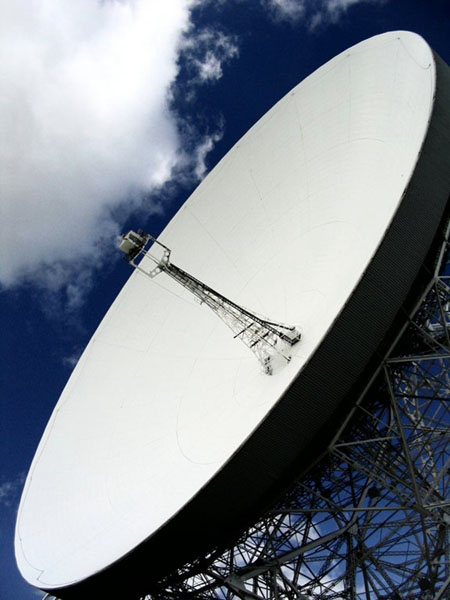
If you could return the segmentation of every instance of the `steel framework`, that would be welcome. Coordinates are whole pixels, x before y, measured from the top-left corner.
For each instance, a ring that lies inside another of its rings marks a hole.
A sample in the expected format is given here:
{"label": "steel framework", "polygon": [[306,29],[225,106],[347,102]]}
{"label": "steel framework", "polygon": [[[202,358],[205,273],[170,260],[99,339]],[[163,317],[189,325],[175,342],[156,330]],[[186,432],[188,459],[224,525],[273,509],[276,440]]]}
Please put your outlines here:
{"label": "steel framework", "polygon": [[161,583],[160,591],[145,598],[153,600],[232,600],[295,600],[442,600],[450,597],[450,336],[450,284],[449,239],[447,229],[435,269],[419,303],[407,318],[404,328],[323,457],[310,472],[300,478],[274,507],[243,533],[240,539],[226,550],[217,550],[184,567]]}

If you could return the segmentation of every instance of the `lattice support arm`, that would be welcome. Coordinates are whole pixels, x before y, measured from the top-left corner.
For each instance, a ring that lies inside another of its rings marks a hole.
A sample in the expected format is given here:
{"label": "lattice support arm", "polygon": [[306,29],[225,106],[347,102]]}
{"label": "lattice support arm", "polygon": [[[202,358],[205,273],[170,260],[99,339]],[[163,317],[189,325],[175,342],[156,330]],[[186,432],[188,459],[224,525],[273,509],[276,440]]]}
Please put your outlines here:
{"label": "lattice support arm", "polygon": [[[241,340],[256,356],[266,374],[272,375],[278,357],[284,362],[289,362],[291,358],[290,348],[300,340],[301,334],[295,327],[267,320],[239,305],[177,266],[170,261],[170,250],[150,235],[142,231],[136,232],[131,231],[122,237],[120,248],[126,255],[131,265],[152,279],[161,273],[165,273],[194,295],[200,303],[207,306],[231,329],[235,338]],[[144,264],[143,257],[151,261]],[[148,264],[157,266],[148,268]],[[154,250],[159,251],[157,255]]]}

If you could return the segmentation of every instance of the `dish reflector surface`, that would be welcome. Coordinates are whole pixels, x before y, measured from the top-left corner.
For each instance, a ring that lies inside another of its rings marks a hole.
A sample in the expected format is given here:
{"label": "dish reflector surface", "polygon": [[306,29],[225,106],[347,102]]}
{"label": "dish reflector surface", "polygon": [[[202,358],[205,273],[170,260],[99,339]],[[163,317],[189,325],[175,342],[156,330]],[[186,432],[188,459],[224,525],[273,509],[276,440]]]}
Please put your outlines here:
{"label": "dish reflector surface", "polygon": [[435,64],[431,50],[419,36],[405,32],[394,32],[366,40],[334,58],[287,94],[245,135],[206,178],[164,230],[159,239],[172,250],[172,261],[232,300],[268,318],[298,326],[303,340],[292,348],[293,359],[271,377],[264,375],[251,352],[231,336],[226,326],[163,273],[153,281],[138,273],[132,274],[95,333],[75,369],[55,409],[38,448],[27,479],[17,520],[16,555],[21,572],[31,584],[48,590],[68,586],[89,577],[119,560],[171,520],[224,466],[263,421],[315,353],[360,281],[397,211],[421,151],[432,109],[435,89]]}

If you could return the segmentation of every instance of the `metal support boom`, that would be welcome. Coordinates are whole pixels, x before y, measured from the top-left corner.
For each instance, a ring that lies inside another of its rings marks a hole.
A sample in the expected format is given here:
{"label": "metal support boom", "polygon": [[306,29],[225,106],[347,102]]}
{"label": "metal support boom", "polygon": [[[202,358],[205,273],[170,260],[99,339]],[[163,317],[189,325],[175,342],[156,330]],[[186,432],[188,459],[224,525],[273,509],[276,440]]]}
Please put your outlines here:
{"label": "metal support boom", "polygon": [[[274,369],[276,357],[280,357],[285,362],[289,362],[291,358],[289,349],[300,340],[301,335],[295,327],[267,320],[240,306],[177,266],[170,262],[170,250],[149,234],[139,229],[138,233],[131,231],[122,237],[120,248],[127,256],[128,260],[131,265],[151,278],[163,272],[168,275],[189,291],[203,304],[207,305],[234,333],[234,338],[238,338],[255,354],[262,366],[265,373],[271,375]],[[160,256],[149,252],[150,246],[153,252],[159,252]],[[152,262],[143,261],[144,257]],[[135,261],[141,256],[140,262]]]}

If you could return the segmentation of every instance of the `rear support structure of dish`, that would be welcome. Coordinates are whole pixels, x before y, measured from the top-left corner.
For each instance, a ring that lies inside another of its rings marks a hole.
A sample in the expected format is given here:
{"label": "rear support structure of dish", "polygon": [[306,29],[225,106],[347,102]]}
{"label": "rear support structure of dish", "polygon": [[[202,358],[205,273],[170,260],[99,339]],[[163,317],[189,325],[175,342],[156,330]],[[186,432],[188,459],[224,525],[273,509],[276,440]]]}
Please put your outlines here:
{"label": "rear support structure of dish", "polygon": [[450,262],[447,230],[435,272],[401,333],[323,456],[313,469],[296,481],[277,504],[242,534],[234,545],[216,550],[187,565],[161,583],[161,590],[145,598],[153,600],[212,599],[272,600],[443,600],[450,593],[450,334]]}
{"label": "rear support structure of dish", "polygon": [[[199,302],[208,306],[234,333],[234,338],[238,338],[255,354],[262,366],[264,373],[272,375],[279,362],[290,362],[291,356],[288,349],[300,340],[301,335],[295,327],[269,321],[238,305],[169,261],[171,250],[142,229],[137,232],[130,231],[122,236],[120,248],[125,254],[130,264],[139,271],[152,279],[160,273],[165,273],[194,295]],[[150,261],[144,261],[144,257]],[[140,258],[139,262],[135,261]]]}

